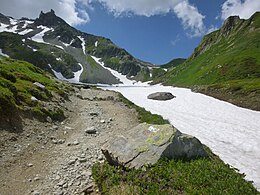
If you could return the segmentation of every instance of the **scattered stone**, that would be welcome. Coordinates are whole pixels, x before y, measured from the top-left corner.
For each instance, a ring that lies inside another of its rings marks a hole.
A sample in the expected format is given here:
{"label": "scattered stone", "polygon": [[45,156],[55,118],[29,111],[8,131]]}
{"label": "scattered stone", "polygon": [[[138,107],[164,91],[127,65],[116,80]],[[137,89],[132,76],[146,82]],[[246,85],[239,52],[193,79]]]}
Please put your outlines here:
{"label": "scattered stone", "polygon": [[110,117],[108,121],[111,122],[114,120],[111,118]]}
{"label": "scattered stone", "polygon": [[34,165],[32,163],[28,163],[27,165],[28,167],[32,167]]}
{"label": "scattered stone", "polygon": [[90,112],[90,114],[89,112],[90,116],[96,116],[100,115],[96,112]]}
{"label": "scattered stone", "polygon": [[53,125],[52,128],[52,129],[57,130],[59,127],[57,125]]}
{"label": "scattered stone", "polygon": [[165,101],[166,100],[170,100],[176,97],[176,96],[173,95],[169,92],[155,92],[157,93],[153,93],[147,96],[148,99],[159,100]]}
{"label": "scattered stone", "polygon": [[66,182],[62,180],[63,181],[61,181],[56,185],[60,186],[63,186]]}
{"label": "scattered stone", "polygon": [[105,120],[100,120],[100,123],[104,124],[105,122]]}
{"label": "scattered stone", "polygon": [[64,129],[67,130],[72,130],[72,128],[68,126],[65,126]]}
{"label": "scattered stone", "polygon": [[97,132],[94,126],[87,128],[85,131],[86,134],[96,134]]}
{"label": "scattered stone", "polygon": [[37,181],[39,181],[41,179],[37,176],[32,180]]}
{"label": "scattered stone", "polygon": [[56,139],[52,139],[52,142],[53,144],[57,144],[58,143]]}
{"label": "scattered stone", "polygon": [[88,159],[86,158],[79,158],[79,162],[82,163],[87,162]]}
{"label": "scattered stone", "polygon": [[45,89],[45,86],[42,84],[38,82],[34,82],[33,84],[42,89]]}
{"label": "scattered stone", "polygon": [[77,93],[76,92],[76,97],[78,97],[78,98],[83,100],[84,99],[81,94]]}
{"label": "scattered stone", "polygon": [[40,192],[36,191],[34,191],[33,190],[32,195],[40,195]]}
{"label": "scattered stone", "polygon": [[75,163],[77,159],[73,159],[69,161],[68,164],[69,165],[75,164]]}
{"label": "scattered stone", "polygon": [[51,117],[47,116],[46,119],[47,122],[52,123],[52,121]]}
{"label": "scattered stone", "polygon": [[38,100],[36,97],[32,96],[31,99],[32,102],[37,102]]}
{"label": "scattered stone", "polygon": [[56,142],[59,144],[61,144],[65,143],[65,140],[61,139],[60,139]]}

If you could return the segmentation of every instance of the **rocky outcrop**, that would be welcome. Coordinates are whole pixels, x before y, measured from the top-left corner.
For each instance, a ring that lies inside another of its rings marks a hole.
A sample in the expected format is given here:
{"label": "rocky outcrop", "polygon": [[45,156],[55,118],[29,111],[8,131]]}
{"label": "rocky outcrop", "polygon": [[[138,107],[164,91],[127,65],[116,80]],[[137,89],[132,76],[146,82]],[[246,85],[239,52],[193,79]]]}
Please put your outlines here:
{"label": "rocky outcrop", "polygon": [[147,96],[148,99],[158,100],[167,101],[165,100],[170,100],[176,97],[177,96],[172,95],[170,92],[155,92],[157,93],[153,93]]}
{"label": "rocky outcrop", "polygon": [[46,13],[41,12],[39,18],[36,19],[34,23],[36,26],[43,25],[49,27],[53,27],[59,25],[66,25],[66,22],[57,16],[55,14],[54,10],[51,9],[51,11]]}
{"label": "rocky outcrop", "polygon": [[129,168],[138,168],[142,167],[147,164],[155,164],[160,158],[165,157],[171,159],[182,159],[189,160],[194,159],[200,157],[207,157],[207,154],[204,149],[200,141],[195,137],[183,134],[175,128],[169,124],[163,125],[153,125],[145,123],[142,123],[130,130],[126,135],[114,137],[102,146],[102,151],[105,156],[107,160],[110,164],[118,166],[118,165]]}

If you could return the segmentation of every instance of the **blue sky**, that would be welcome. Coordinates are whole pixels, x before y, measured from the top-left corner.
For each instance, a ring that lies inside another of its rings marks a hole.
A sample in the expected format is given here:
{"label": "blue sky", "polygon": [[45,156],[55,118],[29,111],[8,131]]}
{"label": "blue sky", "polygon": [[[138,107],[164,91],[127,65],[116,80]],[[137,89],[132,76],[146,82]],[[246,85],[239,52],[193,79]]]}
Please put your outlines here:
{"label": "blue sky", "polygon": [[[179,18],[173,13],[169,13],[147,17],[134,15],[128,16],[122,16],[116,17],[111,13],[105,10],[105,8],[99,4],[94,4],[94,10],[88,12],[91,19],[87,24],[77,26],[80,30],[94,34],[104,36],[109,38],[117,45],[124,48],[137,58],[157,64],[161,64],[166,63],[174,58],[185,58],[189,57],[194,49],[200,42],[204,34],[196,36],[192,36],[192,32],[185,30]],[[192,4],[197,5],[198,9],[205,17],[203,21],[207,29],[212,27],[219,28],[224,21],[220,18],[216,19],[216,17],[220,15],[221,7],[224,1],[205,1],[208,3],[201,3],[202,0],[190,1]]]}
{"label": "blue sky", "polygon": [[185,58],[189,57],[194,49],[199,43],[205,34],[220,27],[225,19],[232,15],[238,15],[242,18],[247,19],[256,11],[260,11],[260,0],[46,0],[42,1],[24,0],[1,0],[0,12],[4,14],[19,18],[23,17],[34,18],[38,17],[40,11],[48,12],[51,9],[55,10],[56,14],[61,17],[70,24],[85,32],[110,38],[116,45],[125,49],[139,59],[157,64],[162,64],[179,57]]}

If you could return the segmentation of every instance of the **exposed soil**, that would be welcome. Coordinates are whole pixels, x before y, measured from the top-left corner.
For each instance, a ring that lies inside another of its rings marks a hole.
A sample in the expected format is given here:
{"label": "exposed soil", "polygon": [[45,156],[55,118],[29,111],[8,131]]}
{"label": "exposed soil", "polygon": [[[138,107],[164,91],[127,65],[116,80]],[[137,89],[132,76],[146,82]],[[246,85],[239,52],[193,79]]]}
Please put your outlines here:
{"label": "exposed soil", "polygon": [[[131,110],[125,105],[119,101],[116,93],[112,92],[95,89],[82,89],[74,95],[70,97],[70,101],[64,102],[65,113],[66,119],[62,122],[40,122],[35,119],[22,119],[23,132],[15,133],[4,130],[0,131],[0,195],[47,194],[67,195],[72,194],[97,194],[98,192],[94,185],[91,170],[92,165],[97,162],[104,160],[100,147],[106,140],[117,134],[128,130],[138,124],[137,114],[135,110]],[[98,133],[88,134],[84,131],[88,129],[95,130]]]}

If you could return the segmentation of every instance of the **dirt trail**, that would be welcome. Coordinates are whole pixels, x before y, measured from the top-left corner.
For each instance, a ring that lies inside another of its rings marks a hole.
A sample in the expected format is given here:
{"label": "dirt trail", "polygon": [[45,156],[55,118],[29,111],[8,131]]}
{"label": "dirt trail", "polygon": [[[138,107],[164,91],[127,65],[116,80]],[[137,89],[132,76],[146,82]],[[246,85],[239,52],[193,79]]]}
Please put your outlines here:
{"label": "dirt trail", "polygon": [[[96,162],[104,160],[100,147],[106,140],[121,132],[128,130],[138,124],[136,112],[126,107],[123,103],[119,101],[116,93],[101,90],[91,89],[82,89],[77,95],[69,97],[71,101],[64,104],[68,118],[61,123],[42,123],[35,120],[24,119],[24,131],[18,134],[2,131],[0,131],[0,195],[47,194],[55,194],[60,195],[97,193],[94,187],[93,180],[91,174],[91,167]],[[92,130],[96,130],[97,134],[85,134],[86,129]]]}

